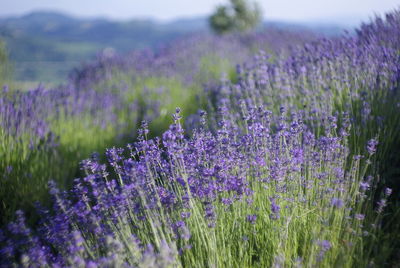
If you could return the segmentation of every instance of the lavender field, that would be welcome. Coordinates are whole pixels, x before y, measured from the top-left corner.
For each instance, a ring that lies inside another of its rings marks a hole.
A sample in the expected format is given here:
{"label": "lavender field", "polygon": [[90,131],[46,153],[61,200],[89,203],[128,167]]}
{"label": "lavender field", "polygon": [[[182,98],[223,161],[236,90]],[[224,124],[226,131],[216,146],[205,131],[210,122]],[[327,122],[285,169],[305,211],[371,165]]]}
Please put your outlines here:
{"label": "lavender field", "polygon": [[206,33],[187,35],[169,43],[159,50],[136,50],[128,54],[100,53],[96,59],[73,70],[68,80],[59,86],[21,90],[6,78],[0,81],[4,86],[0,93],[0,267],[400,267],[400,9],[362,24],[355,32],[326,38],[310,32],[272,30],[219,36]]}

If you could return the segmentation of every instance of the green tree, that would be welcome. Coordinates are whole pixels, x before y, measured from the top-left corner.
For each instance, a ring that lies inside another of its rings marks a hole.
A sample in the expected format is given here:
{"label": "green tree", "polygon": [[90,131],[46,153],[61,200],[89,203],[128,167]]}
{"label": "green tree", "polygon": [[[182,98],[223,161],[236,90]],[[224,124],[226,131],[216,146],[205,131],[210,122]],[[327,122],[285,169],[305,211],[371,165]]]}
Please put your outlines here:
{"label": "green tree", "polygon": [[250,2],[245,0],[230,0],[229,5],[224,5],[218,6],[214,14],[211,15],[209,19],[209,23],[212,29],[218,34],[223,34],[229,32],[242,32],[250,30],[255,28],[261,21],[262,17],[262,13],[260,8],[258,4],[254,2]]}

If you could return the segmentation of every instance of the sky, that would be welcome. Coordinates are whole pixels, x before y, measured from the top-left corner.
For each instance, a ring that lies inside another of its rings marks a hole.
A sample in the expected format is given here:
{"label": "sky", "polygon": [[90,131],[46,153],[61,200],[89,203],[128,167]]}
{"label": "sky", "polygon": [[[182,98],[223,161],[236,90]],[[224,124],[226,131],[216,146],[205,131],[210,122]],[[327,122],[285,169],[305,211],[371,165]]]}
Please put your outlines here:
{"label": "sky", "polygon": [[[82,17],[104,17],[112,19],[123,20],[139,18],[150,18],[165,21],[181,18],[196,17],[209,15],[218,4],[226,3],[228,0],[109,0],[0,0],[0,16],[21,15],[34,11],[42,10],[49,11],[60,11],[72,15]],[[382,14],[386,12],[400,7],[400,0],[258,0],[257,2],[262,6],[265,20],[276,20],[298,22],[318,22],[335,23],[346,22],[356,23],[362,20],[367,20],[375,14]]]}

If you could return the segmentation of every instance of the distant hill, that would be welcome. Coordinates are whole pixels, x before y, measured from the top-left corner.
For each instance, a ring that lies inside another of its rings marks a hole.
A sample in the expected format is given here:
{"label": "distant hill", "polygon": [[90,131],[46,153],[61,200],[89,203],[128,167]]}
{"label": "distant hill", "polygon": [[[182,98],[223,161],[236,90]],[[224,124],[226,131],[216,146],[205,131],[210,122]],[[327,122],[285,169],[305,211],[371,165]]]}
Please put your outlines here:
{"label": "distant hill", "polygon": [[0,18],[0,38],[6,41],[11,60],[14,61],[16,80],[32,80],[51,81],[64,79],[69,69],[83,61],[91,60],[99,51],[110,47],[117,52],[124,53],[136,49],[142,49],[148,47],[155,48],[167,42],[194,31],[207,31],[207,23],[205,19],[178,20],[168,23],[159,23],[149,20],[134,20],[121,22],[111,21],[104,19],[81,19],[54,12],[36,12],[20,17]]}
{"label": "distant hill", "polygon": [[123,22],[110,21],[105,19],[83,19],[71,17],[59,13],[45,12],[36,12],[20,17],[0,19],[0,34],[6,41],[9,47],[12,59],[18,61],[41,60],[80,60],[86,56],[91,55],[100,49],[108,47],[112,47],[117,51],[122,53],[135,49],[149,47],[154,47],[163,43],[190,32],[207,30],[207,22],[203,19],[179,20],[163,24],[148,20],[134,20]]}
{"label": "distant hill", "polygon": [[[94,19],[78,18],[55,12],[35,12],[19,17],[0,18],[0,38],[6,41],[11,60],[15,62],[15,78],[19,80],[50,81],[63,80],[70,69],[83,61],[91,60],[100,50],[111,48],[120,54],[136,49],[141,49],[149,47],[156,48],[170,41],[190,33],[202,31],[209,31],[206,18],[180,19],[165,23],[148,20],[112,21],[100,18]],[[328,28],[319,28],[308,25],[300,25],[281,22],[266,22],[263,27],[272,27],[284,30],[308,29],[327,34],[336,34],[341,32],[341,28],[333,25]]]}

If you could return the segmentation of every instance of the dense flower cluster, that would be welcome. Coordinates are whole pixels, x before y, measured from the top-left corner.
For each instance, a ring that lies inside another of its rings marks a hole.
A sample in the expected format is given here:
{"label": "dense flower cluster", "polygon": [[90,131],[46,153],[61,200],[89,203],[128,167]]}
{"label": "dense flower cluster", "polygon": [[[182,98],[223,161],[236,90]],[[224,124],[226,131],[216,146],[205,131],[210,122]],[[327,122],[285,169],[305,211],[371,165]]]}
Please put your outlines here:
{"label": "dense flower cluster", "polygon": [[[139,265],[144,257],[157,261],[160,257],[163,262],[172,263],[176,260],[178,252],[188,250],[192,235],[193,221],[206,223],[207,228],[218,228],[219,217],[224,217],[221,207],[242,206],[246,207],[238,220],[241,224],[262,222],[267,226],[291,221],[290,215],[300,208],[306,211],[318,208],[320,216],[325,217],[331,225],[336,224],[329,217],[333,208],[340,210],[347,209],[354,198],[349,192],[358,179],[355,172],[345,172],[348,149],[345,144],[346,137],[332,135],[317,137],[312,134],[299,115],[293,114],[289,120],[281,116],[278,123],[291,127],[272,128],[274,123],[270,113],[259,106],[251,111],[252,117],[247,120],[248,126],[245,132],[222,121],[216,135],[204,129],[197,130],[191,139],[185,139],[180,124],[179,108],[174,115],[175,121],[164,134],[162,139],[147,140],[142,136],[139,141],[128,146],[128,150],[113,148],[106,151],[108,166],[101,164],[96,155],[82,162],[82,168],[88,176],[76,180],[73,190],[68,193],[59,191],[54,185],[50,185],[50,191],[54,199],[54,206],[51,212],[41,210],[41,227],[33,232],[25,226],[23,216],[20,211],[17,221],[8,226],[3,242],[6,246],[1,251],[4,264],[18,256],[23,264],[73,265],[95,265],[104,266],[111,264]],[[260,198],[269,205],[261,214],[253,201]],[[150,238],[157,250],[148,252],[147,245],[140,242]],[[354,218],[350,217],[346,224],[351,224]],[[324,246],[322,252],[329,251],[328,247]],[[356,213],[358,222],[363,219]],[[343,212],[350,215],[354,212]]]}
{"label": "dense flower cluster", "polygon": [[[216,108],[222,104],[227,105],[229,109],[238,111],[236,121],[241,124],[243,114],[239,112],[246,106],[266,105],[270,110],[278,111],[283,105],[287,110],[304,111],[304,120],[318,125],[322,117],[330,121],[330,115],[344,111],[353,113],[351,120],[357,120],[361,124],[356,124],[354,130],[360,134],[370,122],[375,122],[382,127],[389,114],[384,114],[383,106],[391,105],[394,113],[400,109],[397,96],[400,85],[400,59],[399,55],[400,45],[399,39],[400,31],[399,25],[400,17],[399,11],[395,11],[386,16],[386,21],[379,18],[369,24],[365,24],[358,30],[356,35],[343,36],[339,38],[321,39],[308,43],[303,46],[294,47],[289,56],[282,54],[272,60],[270,55],[261,51],[252,62],[237,67],[238,83],[233,83],[226,79],[215,88],[209,89]],[[372,139],[367,149],[373,151],[374,144]]]}

